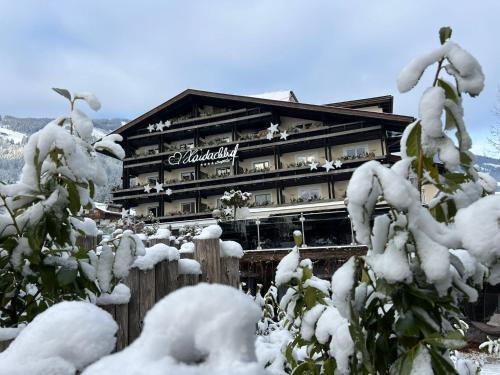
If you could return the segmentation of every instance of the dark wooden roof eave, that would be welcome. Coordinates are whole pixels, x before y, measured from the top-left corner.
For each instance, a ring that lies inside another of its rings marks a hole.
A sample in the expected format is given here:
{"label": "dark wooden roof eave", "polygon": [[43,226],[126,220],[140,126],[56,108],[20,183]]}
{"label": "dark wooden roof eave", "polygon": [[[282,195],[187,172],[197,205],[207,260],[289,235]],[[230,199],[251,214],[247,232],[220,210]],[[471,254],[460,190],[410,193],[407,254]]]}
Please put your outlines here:
{"label": "dark wooden roof eave", "polygon": [[405,125],[415,120],[410,116],[397,115],[390,113],[371,112],[355,109],[330,106],[290,102],[237,95],[211,92],[191,89],[188,89],[177,95],[112,132],[113,133],[121,134],[128,129],[174,104],[189,96],[194,96],[225,100],[244,103],[299,110],[338,115],[349,117],[353,116],[359,119],[384,120]]}

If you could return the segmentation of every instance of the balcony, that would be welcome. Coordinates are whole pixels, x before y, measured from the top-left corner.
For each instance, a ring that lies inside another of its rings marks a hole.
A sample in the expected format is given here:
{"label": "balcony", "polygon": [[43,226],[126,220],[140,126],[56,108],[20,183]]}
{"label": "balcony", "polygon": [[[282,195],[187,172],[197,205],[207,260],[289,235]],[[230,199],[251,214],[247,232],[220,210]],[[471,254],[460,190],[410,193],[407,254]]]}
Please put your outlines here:
{"label": "balcony", "polygon": [[[266,171],[257,171],[253,173],[256,177],[248,178],[250,173],[233,175],[211,179],[207,178],[202,180],[184,181],[166,185],[173,190],[173,195],[168,197],[170,199],[176,199],[180,196],[186,197],[187,196],[193,197],[200,192],[208,190],[221,191],[227,190],[228,186],[235,185],[247,190],[258,189],[263,189],[265,186],[274,187],[278,184],[285,187],[287,183],[294,183],[299,179],[306,179],[310,183],[320,182],[325,180],[328,176],[345,179],[349,178],[357,165],[369,160],[378,160],[384,164],[388,159],[384,156],[378,156],[359,158],[344,161],[342,167],[328,172],[321,170],[318,166],[318,170],[310,170],[309,166],[290,167]],[[125,189],[121,189],[114,192],[113,201],[121,201],[129,199],[141,199],[150,197],[154,198],[166,193],[163,191],[159,193],[154,190],[148,194],[143,191],[145,184],[143,186]]]}

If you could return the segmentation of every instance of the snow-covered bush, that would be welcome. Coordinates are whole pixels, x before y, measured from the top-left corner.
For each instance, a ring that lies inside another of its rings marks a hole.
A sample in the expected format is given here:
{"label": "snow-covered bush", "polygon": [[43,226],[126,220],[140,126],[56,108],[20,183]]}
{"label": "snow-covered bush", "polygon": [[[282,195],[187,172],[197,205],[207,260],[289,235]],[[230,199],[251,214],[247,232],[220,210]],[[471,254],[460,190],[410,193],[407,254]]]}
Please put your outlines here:
{"label": "snow-covered bush", "polygon": [[101,253],[78,246],[77,237],[86,235],[95,236],[97,232],[96,223],[89,219],[81,220],[78,215],[82,208],[92,208],[96,186],[106,184],[106,176],[97,159],[97,151],[104,151],[123,159],[124,151],[116,142],[121,140],[120,135],[110,135],[92,145],[93,122],[81,111],[74,106],[78,100],[85,100],[93,110],[99,110],[100,104],[93,94],[72,94],[62,89],[54,90],[68,99],[70,104],[70,113],[51,122],[30,137],[24,149],[24,166],[18,183],[0,186],[0,327],[15,326],[22,322],[31,321],[37,314],[58,301],[78,299],[86,299],[88,291],[97,294],[110,291],[115,282],[128,272],[126,268],[136,254],[141,252],[141,246],[131,232],[124,232],[103,245]]}
{"label": "snow-covered bush", "polygon": [[[354,172],[347,189],[348,210],[354,226],[357,240],[369,248],[366,257],[352,258],[335,272],[329,285],[314,278],[310,261],[300,259],[297,247],[280,262],[276,275],[276,285],[286,284],[290,287],[281,301],[293,340],[288,345],[285,353],[288,365],[283,367],[283,372],[322,374],[375,373],[408,374],[412,373],[433,374],[467,373],[473,367],[462,360],[453,365],[449,352],[466,345],[460,321],[463,303],[475,301],[484,279],[493,284],[500,282],[500,196],[492,196],[496,183],[490,176],[480,173],[474,168],[471,141],[464,125],[462,99],[464,92],[476,97],[484,86],[484,77],[480,66],[474,57],[450,40],[452,30],[444,27],[440,32],[441,48],[413,61],[401,72],[397,85],[402,93],[414,87],[427,67],[437,62],[437,72],[432,86],[425,91],[420,102],[419,119],[407,127],[401,141],[401,160],[390,169],[375,161],[366,162]],[[421,201],[423,185],[433,185],[438,192],[427,207]],[[388,213],[373,218],[375,205],[383,201],[389,208]],[[441,77],[443,69],[452,77],[454,84]],[[449,134],[454,131],[456,138],[454,142]]]}
{"label": "snow-covered bush", "polygon": [[31,323],[27,325],[5,351],[0,354],[0,375],[45,375],[49,374],[66,375],[72,375],[109,353],[114,349],[118,327],[110,314],[90,303],[73,301],[58,303],[37,316]]}
{"label": "snow-covered bush", "polygon": [[493,354],[496,357],[500,357],[500,338],[496,339],[493,339],[488,336],[487,337],[487,341],[484,342],[479,345],[479,349],[485,349],[489,354]]}
{"label": "snow-covered bush", "polygon": [[226,191],[220,199],[222,206],[222,210],[220,210],[220,214],[219,219],[223,221],[228,220],[234,220],[240,218],[244,218],[249,215],[245,213],[245,208],[249,207],[252,194],[247,192],[243,192],[240,190],[232,190],[228,192]]}
{"label": "snow-covered bush", "polygon": [[198,284],[197,286],[182,288],[170,294],[161,300],[146,314],[143,330],[139,338],[122,351],[103,358],[87,368],[83,375],[134,374],[158,375],[162,374],[191,375],[203,374],[232,375],[263,375],[267,373],[256,360],[255,349],[255,326],[260,316],[259,308],[243,293],[232,287],[214,284]]}

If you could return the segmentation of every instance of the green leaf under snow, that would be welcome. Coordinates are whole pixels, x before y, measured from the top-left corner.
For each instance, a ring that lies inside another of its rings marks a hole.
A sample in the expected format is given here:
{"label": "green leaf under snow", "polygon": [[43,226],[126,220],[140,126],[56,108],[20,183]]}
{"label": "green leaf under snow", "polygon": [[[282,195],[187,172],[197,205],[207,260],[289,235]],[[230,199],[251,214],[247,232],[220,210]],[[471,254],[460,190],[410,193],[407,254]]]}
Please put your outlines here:
{"label": "green leaf under snow", "polygon": [[62,267],[57,273],[57,280],[60,286],[65,286],[70,284],[74,282],[77,276],[78,269],[72,269],[64,267]]}
{"label": "green leaf under snow", "polygon": [[80,197],[77,189],[75,184],[71,181],[68,181],[67,188],[68,188],[69,200],[69,207],[71,212],[75,215],[79,212],[81,206],[80,201]]}
{"label": "green leaf under snow", "polygon": [[446,26],[447,27],[441,27],[439,31],[439,35],[441,44],[444,44],[447,40],[451,38],[452,33],[452,29],[450,27]]}
{"label": "green leaf under snow", "polygon": [[55,92],[63,96],[69,100],[70,102],[71,100],[71,95],[69,91],[65,89],[57,88],[52,88]]}

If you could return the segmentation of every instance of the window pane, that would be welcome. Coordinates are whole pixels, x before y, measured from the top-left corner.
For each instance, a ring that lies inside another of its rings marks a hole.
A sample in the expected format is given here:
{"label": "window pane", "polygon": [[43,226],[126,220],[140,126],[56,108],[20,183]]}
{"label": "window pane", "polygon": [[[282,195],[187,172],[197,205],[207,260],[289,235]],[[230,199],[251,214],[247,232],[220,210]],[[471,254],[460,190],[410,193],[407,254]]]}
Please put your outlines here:
{"label": "window pane", "polygon": [[365,156],[367,153],[367,148],[365,147],[358,147],[356,150],[357,157],[358,156]]}
{"label": "window pane", "polygon": [[184,203],[181,203],[181,212],[184,213],[194,213],[195,211],[195,203],[193,202],[188,202]]}
{"label": "window pane", "polygon": [[300,190],[299,197],[306,201],[320,198],[320,189],[318,188],[313,188],[309,189],[306,189]]}
{"label": "window pane", "polygon": [[257,170],[262,170],[269,169],[270,164],[269,161],[264,161],[262,162],[255,162],[254,165],[254,169]]}
{"label": "window pane", "polygon": [[271,194],[267,193],[263,194],[256,194],[255,197],[255,201],[256,205],[272,204],[271,203]]}
{"label": "window pane", "polygon": [[355,149],[347,149],[345,153],[347,155],[345,156],[351,157],[355,156]]}

